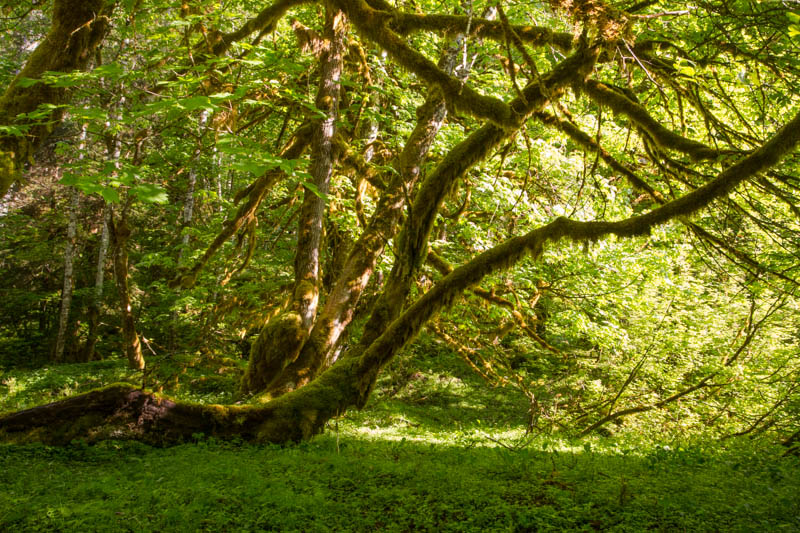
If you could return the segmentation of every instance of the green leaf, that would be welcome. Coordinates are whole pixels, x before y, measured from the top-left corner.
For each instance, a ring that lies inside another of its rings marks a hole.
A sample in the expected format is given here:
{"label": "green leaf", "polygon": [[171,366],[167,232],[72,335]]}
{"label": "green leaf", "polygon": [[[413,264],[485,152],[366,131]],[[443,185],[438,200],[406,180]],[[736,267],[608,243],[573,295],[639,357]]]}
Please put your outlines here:
{"label": "green leaf", "polygon": [[301,181],[302,185],[307,189],[326,203],[328,202],[327,195],[323,193],[318,189],[316,185],[310,182],[306,181]]}
{"label": "green leaf", "polygon": [[79,72],[79,71],[67,73],[49,71],[43,76],[43,80],[50,86],[60,88],[69,88],[78,86],[85,83],[87,76],[86,72]]}
{"label": "green leaf", "polygon": [[90,120],[95,121],[106,121],[108,117],[107,113],[104,109],[98,108],[79,108],[70,110],[70,114],[75,120],[84,121]]}
{"label": "green leaf", "polygon": [[125,74],[125,70],[116,62],[110,62],[112,63],[107,63],[96,68],[91,72],[94,74],[102,77],[113,78],[118,78]]}
{"label": "green leaf", "polygon": [[32,86],[40,82],[42,80],[40,80],[24,77],[17,80],[17,85],[22,88],[27,88]]}
{"label": "green leaf", "polygon": [[65,172],[59,183],[66,186],[75,186],[81,181],[78,175],[74,174],[70,172]]}
{"label": "green leaf", "polygon": [[131,188],[131,194],[146,203],[164,204],[168,202],[168,196],[165,190],[160,186],[153,184],[145,184],[147,183],[137,185]]}
{"label": "green leaf", "polygon": [[218,107],[212,103],[209,97],[203,96],[197,96],[195,97],[186,98],[178,101],[181,106],[188,111],[192,111],[200,109],[204,109],[212,111]]}
{"label": "green leaf", "polygon": [[103,187],[99,192],[99,193],[107,203],[116,204],[114,203],[119,203],[120,199],[119,192],[118,190],[110,187]]}
{"label": "green leaf", "polygon": [[674,68],[677,70],[678,74],[684,76],[692,78],[696,75],[696,71],[694,67],[683,59],[682,59],[674,63]]}
{"label": "green leaf", "polygon": [[[0,125],[0,131],[3,135],[20,136],[24,135],[24,129],[16,126],[12,126]],[[28,128],[23,128],[26,129]]]}
{"label": "green leaf", "polygon": [[234,135],[223,135],[216,141],[216,147],[219,152],[232,155],[248,153],[248,150],[239,144],[237,137]]}
{"label": "green leaf", "polygon": [[251,173],[255,176],[260,176],[265,172],[274,168],[276,165],[271,163],[262,161],[257,159],[241,159],[233,163],[231,167],[242,172]]}

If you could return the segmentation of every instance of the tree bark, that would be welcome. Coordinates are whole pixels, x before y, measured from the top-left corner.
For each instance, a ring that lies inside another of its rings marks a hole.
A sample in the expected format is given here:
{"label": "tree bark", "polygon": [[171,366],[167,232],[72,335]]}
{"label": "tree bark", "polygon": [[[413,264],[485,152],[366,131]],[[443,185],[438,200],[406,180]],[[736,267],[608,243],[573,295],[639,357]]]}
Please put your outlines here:
{"label": "tree bark", "polygon": [[140,340],[135,325],[135,320],[132,310],[128,278],[129,274],[128,254],[127,247],[131,232],[127,219],[127,205],[120,214],[119,220],[115,220],[112,212],[110,219],[110,225],[112,241],[114,245],[114,270],[119,301],[123,335],[123,348],[130,368],[141,370],[146,366],[142,353]]}
{"label": "tree bark", "polygon": [[70,192],[70,198],[69,217],[67,231],[67,240],[64,255],[64,273],[58,331],[52,360],[60,362],[64,360],[64,352],[67,328],[71,307],[73,289],[74,261],[77,245],[77,219],[80,202],[80,192],[72,186]]}
{"label": "tree bark", "polygon": [[192,155],[192,159],[189,163],[191,167],[189,171],[187,186],[187,190],[184,198],[183,215],[183,226],[184,232],[181,239],[182,246],[179,251],[178,264],[181,260],[181,257],[189,243],[189,234],[186,230],[192,223],[195,199],[195,191],[197,179],[197,160],[201,153],[202,145],[202,140],[206,126],[209,114],[208,110],[203,110],[200,115],[199,124],[199,133],[200,139]]}
{"label": "tree bark", "polygon": [[83,350],[81,359],[85,362],[91,361],[97,358],[96,348],[99,324],[104,288],[105,263],[109,244],[109,230],[110,210],[108,206],[104,204],[102,210],[102,224],[95,276],[94,293],[88,312],[88,333],[86,342]]}
{"label": "tree bark", "polygon": [[[70,187],[70,203],[67,233],[67,240],[64,257],[64,273],[59,324],[53,356],[54,361],[62,361],[65,343],[65,339],[71,306],[73,287],[73,266],[77,243],[76,237],[77,233],[77,219],[80,201],[80,193],[76,188]],[[79,152],[78,161],[84,159],[88,124],[83,124],[81,131],[78,148]]]}
{"label": "tree bark", "polygon": [[320,251],[325,210],[325,200],[336,159],[334,140],[340,93],[340,82],[346,44],[346,19],[343,13],[329,6],[326,11],[325,36],[328,43],[328,49],[321,59],[321,78],[315,104],[325,115],[314,123],[311,147],[311,175],[314,183],[306,187],[299,221],[297,249],[294,266],[295,279],[292,302],[289,310],[267,323],[252,347],[248,366],[241,385],[241,392],[245,394],[263,391],[278,377],[285,367],[297,358],[310,332],[317,314],[320,288]]}
{"label": "tree bark", "polygon": [[17,135],[6,133],[0,135],[0,197],[4,196],[13,183],[20,179],[24,166],[62,118],[63,110],[59,108],[52,112],[48,120],[43,125],[17,120],[18,115],[34,111],[42,104],[65,104],[68,100],[68,89],[56,87],[40,82],[24,88],[19,82],[25,78],[38,79],[46,72],[62,72],[66,73],[85,68],[94,51],[102,41],[109,27],[110,18],[116,2],[112,0],[54,0],[53,16],[49,32],[32,54],[25,66],[12,82],[0,99],[0,125],[17,127],[21,132]]}
{"label": "tree bark", "polygon": [[[400,155],[395,172],[391,174],[389,185],[383,193],[366,228],[349,253],[342,270],[328,296],[325,304],[298,356],[265,391],[268,396],[275,397],[305,385],[317,376],[319,372],[334,362],[333,353],[342,335],[352,320],[359,300],[370,279],[378,260],[383,253],[385,243],[394,237],[409,193],[414,189],[429,150],[447,115],[446,103],[442,91],[433,88],[429,93],[425,101],[416,111],[417,122]],[[453,73],[462,50],[458,44],[460,35],[447,47],[438,64],[448,74]],[[459,71],[459,79],[466,80],[470,70],[466,66]]]}

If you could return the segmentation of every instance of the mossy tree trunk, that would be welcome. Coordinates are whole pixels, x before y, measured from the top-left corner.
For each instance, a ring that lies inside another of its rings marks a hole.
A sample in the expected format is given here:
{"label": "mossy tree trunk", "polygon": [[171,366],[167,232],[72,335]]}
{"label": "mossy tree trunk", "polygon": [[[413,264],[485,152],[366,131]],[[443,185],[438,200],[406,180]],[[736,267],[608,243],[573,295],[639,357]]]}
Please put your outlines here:
{"label": "mossy tree trunk", "polygon": [[[429,150],[447,115],[446,103],[441,90],[432,90],[416,112],[417,119],[415,127],[407,140],[396,165],[396,171],[387,176],[389,184],[380,197],[375,210],[361,236],[352,247],[336,280],[326,299],[325,304],[298,356],[270,384],[264,391],[265,395],[275,397],[308,384],[325,368],[334,362],[334,350],[354,317],[356,307],[374,271],[377,262],[383,253],[385,244],[394,237],[410,191],[414,190]],[[439,63],[446,72],[452,73],[462,50],[457,44],[451,43],[442,56]],[[460,70],[461,79],[467,80],[469,69]],[[400,311],[404,302],[393,308]]]}
{"label": "mossy tree trunk", "polygon": [[[419,186],[396,242],[396,260],[359,343],[309,383],[258,406],[206,406],[172,401],[127,385],[118,385],[0,418],[0,438],[7,440],[61,442],[74,438],[96,439],[125,436],[163,445],[189,439],[196,433],[268,442],[282,442],[304,439],[320,431],[327,420],[353,407],[364,407],[380,371],[435,316],[488,275],[507,269],[525,257],[539,258],[546,246],[565,239],[588,243],[612,235],[622,238],[647,234],[655,226],[690,216],[731,193],[737,186],[770,168],[800,145],[800,113],[759,148],[749,152],[702,185],[643,214],[619,220],[576,221],[562,216],[525,234],[515,236],[486,251],[447,274],[406,308],[406,298],[427,254],[428,240],[436,217],[447,194],[465,174],[527,120],[561,97],[568,87],[587,88],[589,96],[630,117],[639,127],[668,147],[691,154],[698,146],[677,144],[629,102],[621,102],[603,86],[587,81],[598,59],[616,43],[628,20],[596,1],[553,2],[590,27],[594,42],[581,41],[577,51],[546,74],[518,91],[517,98],[507,102],[485,96],[459,82],[410,47],[390,26],[392,8],[379,0],[335,0],[363,36],[385,48],[398,63],[416,74],[435,91],[440,89],[448,110],[456,109],[487,121],[449,152]],[[305,279],[301,266],[311,264],[297,254],[295,297],[309,295],[263,330],[252,352],[275,353],[276,368],[283,369],[304,344],[316,312],[320,273]],[[313,144],[315,163],[319,162],[325,131],[320,121]],[[335,10],[329,6],[327,38],[333,51]],[[270,389],[269,375],[261,374],[262,385],[245,383],[245,390]],[[330,112],[333,99],[316,106]],[[252,362],[248,374],[261,372]],[[328,76],[322,68],[323,85]]]}
{"label": "mossy tree trunk", "polygon": [[144,369],[145,363],[142,352],[140,339],[135,327],[135,319],[132,309],[129,284],[128,241],[132,232],[128,223],[128,205],[121,210],[120,217],[116,220],[113,211],[110,218],[111,237],[114,249],[114,270],[119,302],[119,307],[123,336],[123,349],[127,358],[129,367],[135,369]]}
{"label": "mossy tree trunk", "polygon": [[320,261],[327,193],[337,157],[334,140],[340,95],[340,80],[343,69],[347,30],[347,20],[342,11],[327,5],[324,37],[328,48],[322,55],[320,81],[315,103],[324,116],[312,122],[311,159],[310,172],[313,182],[305,187],[298,228],[298,239],[294,265],[295,280],[290,308],[267,323],[252,346],[248,367],[241,384],[241,392],[245,394],[264,391],[280,375],[284,368],[297,358],[308,337],[316,317],[319,303],[321,279]]}
{"label": "mossy tree trunk", "polygon": [[25,78],[38,79],[46,72],[68,72],[84,69],[108,30],[111,15],[117,2],[111,0],[54,0],[50,31],[33,52],[26,64],[0,98],[0,125],[17,127],[23,134],[18,135],[3,133],[0,137],[0,197],[4,196],[13,183],[20,179],[24,166],[62,118],[63,110],[59,108],[53,111],[49,120],[44,123],[30,123],[16,120],[19,115],[34,111],[42,104],[60,105],[69,101],[68,89],[40,83],[25,87],[19,81]]}

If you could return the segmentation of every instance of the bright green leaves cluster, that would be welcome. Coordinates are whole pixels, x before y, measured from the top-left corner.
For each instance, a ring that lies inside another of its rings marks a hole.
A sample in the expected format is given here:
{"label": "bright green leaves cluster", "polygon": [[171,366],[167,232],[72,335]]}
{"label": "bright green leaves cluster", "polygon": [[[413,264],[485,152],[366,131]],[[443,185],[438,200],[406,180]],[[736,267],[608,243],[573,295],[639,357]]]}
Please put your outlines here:
{"label": "bright green leaves cluster", "polygon": [[159,184],[142,181],[141,176],[145,175],[150,171],[146,167],[127,164],[119,166],[111,161],[107,161],[97,174],[82,174],[78,168],[78,172],[65,172],[64,176],[59,182],[64,185],[74,186],[87,195],[97,194],[103,198],[105,202],[113,204],[121,202],[120,190],[124,189],[133,197],[145,203],[164,204],[169,200],[165,190]]}
{"label": "bright green leaves cluster", "polygon": [[307,175],[299,169],[301,161],[285,159],[271,154],[269,149],[257,142],[242,136],[226,134],[219,137],[215,145],[218,151],[230,156],[230,168],[237,170],[255,178],[270,170],[279,169],[289,176],[298,175]]}
{"label": "bright green leaves cluster", "polygon": [[788,19],[791,23],[788,27],[788,36],[792,39],[796,41],[800,41],[800,14],[789,12],[787,14]]}
{"label": "bright green leaves cluster", "polygon": [[679,75],[684,76],[688,78],[694,78],[697,72],[694,65],[690,61],[683,58],[679,58],[675,63],[674,66]]}
{"label": "bright green leaves cluster", "polygon": [[118,63],[112,62],[97,67],[90,71],[56,72],[45,72],[40,79],[21,78],[16,81],[17,85],[23,88],[31,87],[39,83],[43,83],[49,86],[57,88],[69,88],[84,87],[97,81],[102,79],[110,81],[119,81],[125,79],[127,76],[125,69]]}

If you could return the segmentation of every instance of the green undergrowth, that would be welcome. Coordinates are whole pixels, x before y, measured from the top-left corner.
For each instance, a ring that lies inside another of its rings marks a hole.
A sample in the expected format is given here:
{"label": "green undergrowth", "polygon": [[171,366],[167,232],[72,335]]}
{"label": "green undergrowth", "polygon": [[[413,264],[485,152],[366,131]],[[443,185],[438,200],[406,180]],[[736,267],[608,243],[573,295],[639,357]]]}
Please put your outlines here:
{"label": "green undergrowth", "polygon": [[0,446],[0,529],[10,531],[593,531],[795,531],[800,530],[800,464],[796,458],[777,459],[777,450],[684,448],[621,449],[613,442],[576,448],[543,439],[521,450],[482,446],[469,447],[336,436],[334,432],[292,447],[259,446],[202,440],[163,450],[134,443],[110,442],[88,447],[77,443],[67,448]]}
{"label": "green undergrowth", "polygon": [[[435,358],[416,355],[412,365],[401,359],[392,364],[381,379],[368,407],[331,421],[323,435],[295,446],[279,447],[198,438],[179,446],[159,450],[133,442],[107,441],[90,447],[78,441],[67,447],[0,445],[0,531],[579,531],[800,531],[800,459],[781,456],[784,450],[765,441],[734,439],[721,442],[703,437],[672,438],[658,442],[629,431],[610,438],[572,439],[555,435],[525,435],[525,402],[507,391],[489,388],[453,359],[440,353]],[[6,368],[0,376],[0,412],[21,409],[122,380],[141,384],[143,374],[128,371],[121,360],[32,369]],[[229,358],[206,358],[201,365],[174,358],[154,361],[145,383],[183,400],[229,403],[243,363]]]}
{"label": "green undergrowth", "polygon": [[144,384],[146,388],[160,390],[169,395],[179,399],[205,403],[229,403],[233,401],[233,393],[244,362],[224,357],[205,357],[202,364],[197,364],[198,357],[174,356],[148,359],[147,374],[127,368],[125,360],[119,359],[70,364],[53,364],[33,369],[15,366],[0,367],[0,413],[23,409],[50,402],[117,382],[127,382],[138,385]]}

